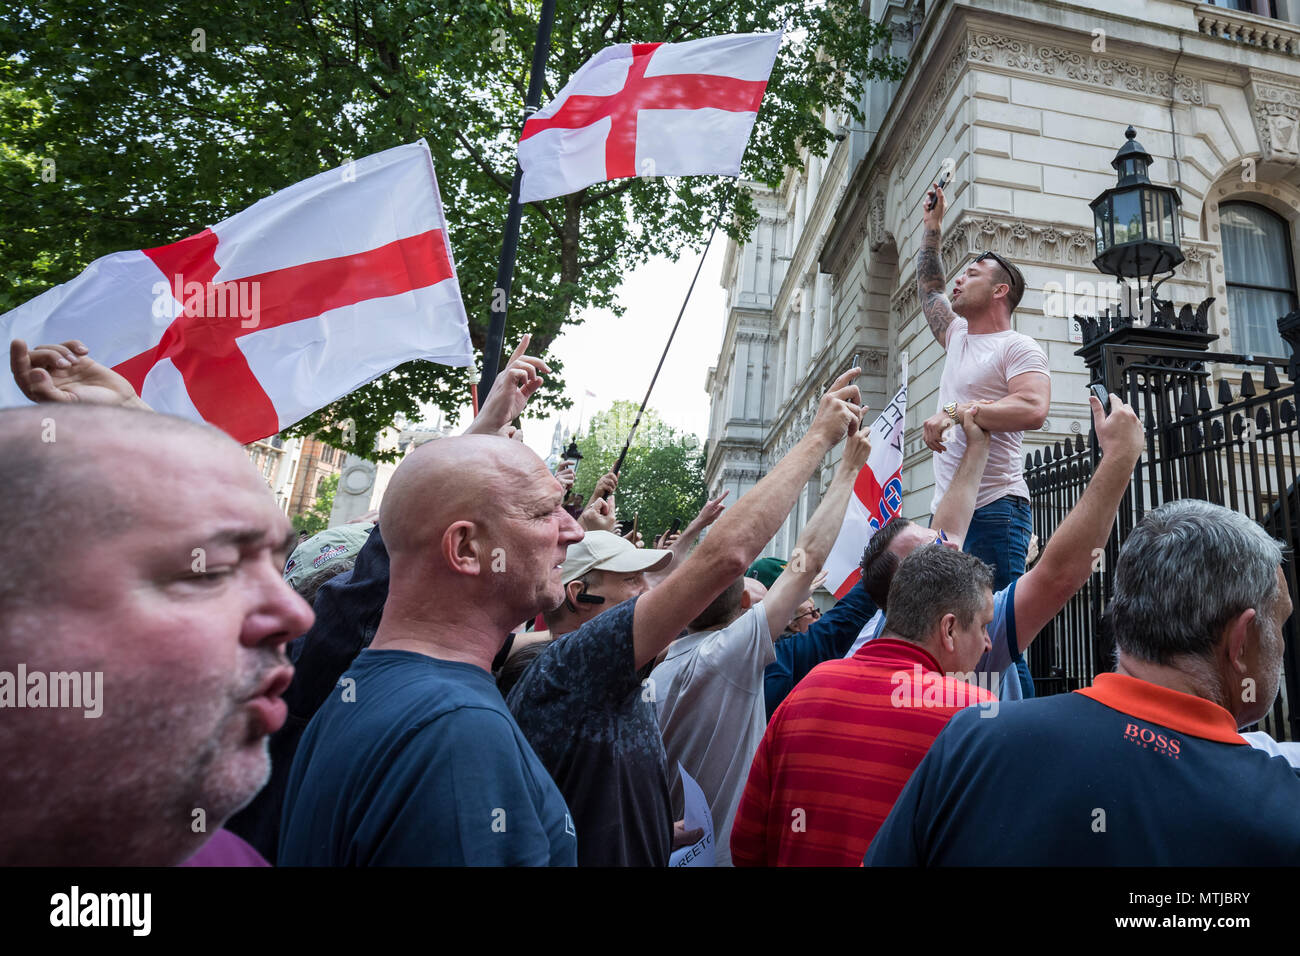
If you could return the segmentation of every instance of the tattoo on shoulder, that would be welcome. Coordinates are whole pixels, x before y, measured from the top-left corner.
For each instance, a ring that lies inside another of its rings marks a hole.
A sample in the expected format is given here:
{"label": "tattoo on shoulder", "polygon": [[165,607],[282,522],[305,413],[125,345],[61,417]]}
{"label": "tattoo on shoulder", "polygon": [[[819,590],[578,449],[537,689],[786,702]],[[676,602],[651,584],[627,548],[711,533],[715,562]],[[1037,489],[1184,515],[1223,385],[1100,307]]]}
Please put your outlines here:
{"label": "tattoo on shoulder", "polygon": [[932,331],[938,340],[943,343],[947,330],[955,317],[947,297],[940,291],[931,291],[926,294],[923,306],[923,312]]}

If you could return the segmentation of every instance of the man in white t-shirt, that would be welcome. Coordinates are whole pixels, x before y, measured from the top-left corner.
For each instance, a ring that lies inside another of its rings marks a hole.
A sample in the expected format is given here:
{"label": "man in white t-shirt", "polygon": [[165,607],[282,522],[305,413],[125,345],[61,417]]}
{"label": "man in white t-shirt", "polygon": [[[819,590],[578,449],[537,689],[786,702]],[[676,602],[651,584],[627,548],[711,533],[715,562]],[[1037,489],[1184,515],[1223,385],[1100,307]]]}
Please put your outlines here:
{"label": "man in white t-shirt", "polygon": [[[965,446],[964,432],[956,425],[961,408],[972,407],[978,424],[991,434],[988,462],[977,493],[976,506],[963,548],[995,567],[994,591],[1000,591],[1025,572],[1024,561],[1032,530],[1028,488],[1023,477],[1022,433],[1040,428],[1047,417],[1050,399],[1050,373],[1045,353],[1033,338],[1013,330],[1011,316],[1024,293],[1024,279],[1017,267],[995,252],[985,252],[968,265],[953,282],[951,299],[944,294],[945,278],[940,257],[942,217],[947,205],[941,188],[935,183],[926,197],[934,199],[933,208],[923,210],[923,234],[916,264],[919,297],[930,328],[947,353],[940,384],[939,411],[924,423],[924,441],[934,453],[935,505],[943,497],[957,469]],[[1033,696],[1026,669],[1027,696]]]}
{"label": "man in white t-shirt", "polygon": [[800,534],[790,560],[760,603],[753,604],[740,577],[689,625],[688,633],[669,645],[665,658],[650,674],[649,688],[655,703],[668,762],[670,784],[675,800],[681,795],[678,762],[697,781],[707,800],[713,820],[717,865],[730,866],[730,831],[752,762],[767,725],[764,686],[764,669],[774,660],[773,635],[780,635],[797,607],[806,600],[841,528],[852,487],[871,450],[865,427],[847,438],[842,458],[826,494]]}

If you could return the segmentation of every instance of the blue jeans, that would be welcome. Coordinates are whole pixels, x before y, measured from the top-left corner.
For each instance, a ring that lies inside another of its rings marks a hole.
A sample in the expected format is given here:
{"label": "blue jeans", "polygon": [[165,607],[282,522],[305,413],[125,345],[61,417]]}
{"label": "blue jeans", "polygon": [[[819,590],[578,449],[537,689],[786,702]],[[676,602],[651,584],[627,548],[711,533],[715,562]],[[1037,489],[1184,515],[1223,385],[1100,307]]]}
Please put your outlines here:
{"label": "blue jeans", "polygon": [[[963,549],[994,567],[994,593],[1003,589],[1025,572],[1025,558],[1032,531],[1031,509],[1029,501],[1010,494],[974,511]],[[1020,677],[1024,699],[1034,697],[1033,682],[1022,652],[1015,661]]]}

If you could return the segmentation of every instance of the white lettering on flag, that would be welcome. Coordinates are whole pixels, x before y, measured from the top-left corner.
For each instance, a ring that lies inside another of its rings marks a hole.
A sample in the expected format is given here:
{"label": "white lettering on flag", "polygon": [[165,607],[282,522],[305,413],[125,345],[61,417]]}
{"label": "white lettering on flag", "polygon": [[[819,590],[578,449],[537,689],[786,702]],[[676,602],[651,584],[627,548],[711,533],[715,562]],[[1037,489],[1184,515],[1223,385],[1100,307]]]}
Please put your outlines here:
{"label": "white lettering on flag", "polygon": [[907,353],[903,352],[900,385],[894,397],[871,426],[870,437],[872,449],[866,465],[860,471],[847,507],[843,524],[825,564],[827,575],[825,584],[838,601],[862,578],[860,566],[864,548],[873,534],[900,513],[902,508],[902,487],[901,478],[907,398]]}

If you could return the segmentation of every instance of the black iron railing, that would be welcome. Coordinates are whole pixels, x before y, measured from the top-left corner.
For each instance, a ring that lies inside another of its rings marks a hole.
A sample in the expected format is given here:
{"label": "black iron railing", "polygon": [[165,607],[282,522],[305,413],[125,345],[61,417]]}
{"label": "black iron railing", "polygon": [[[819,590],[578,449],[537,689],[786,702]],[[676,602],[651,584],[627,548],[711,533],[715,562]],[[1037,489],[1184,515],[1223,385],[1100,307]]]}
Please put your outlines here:
{"label": "black iron railing", "polygon": [[[1287,359],[1206,351],[1213,337],[1195,328],[1120,327],[1110,330],[1085,326],[1085,347],[1079,350],[1092,369],[1093,379],[1131,404],[1145,426],[1147,445],[1118,513],[1115,529],[1089,581],[1040,635],[1030,650],[1030,667],[1040,694],[1067,692],[1088,685],[1097,674],[1113,668],[1113,643],[1100,624],[1112,587],[1111,574],[1121,546],[1143,514],[1166,502],[1188,497],[1206,500],[1247,514],[1285,545],[1284,569],[1294,606],[1300,606],[1294,557],[1300,537],[1300,420],[1295,369],[1284,382]],[[1038,450],[1026,457],[1025,474],[1030,491],[1034,528],[1044,546],[1086,487],[1098,459],[1095,436]],[[1277,739],[1300,740],[1300,656],[1293,617],[1285,626],[1284,678],[1277,702],[1260,727]],[[1300,334],[1300,316],[1295,313],[1278,322],[1288,339]],[[1212,382],[1209,362],[1220,371]]]}

